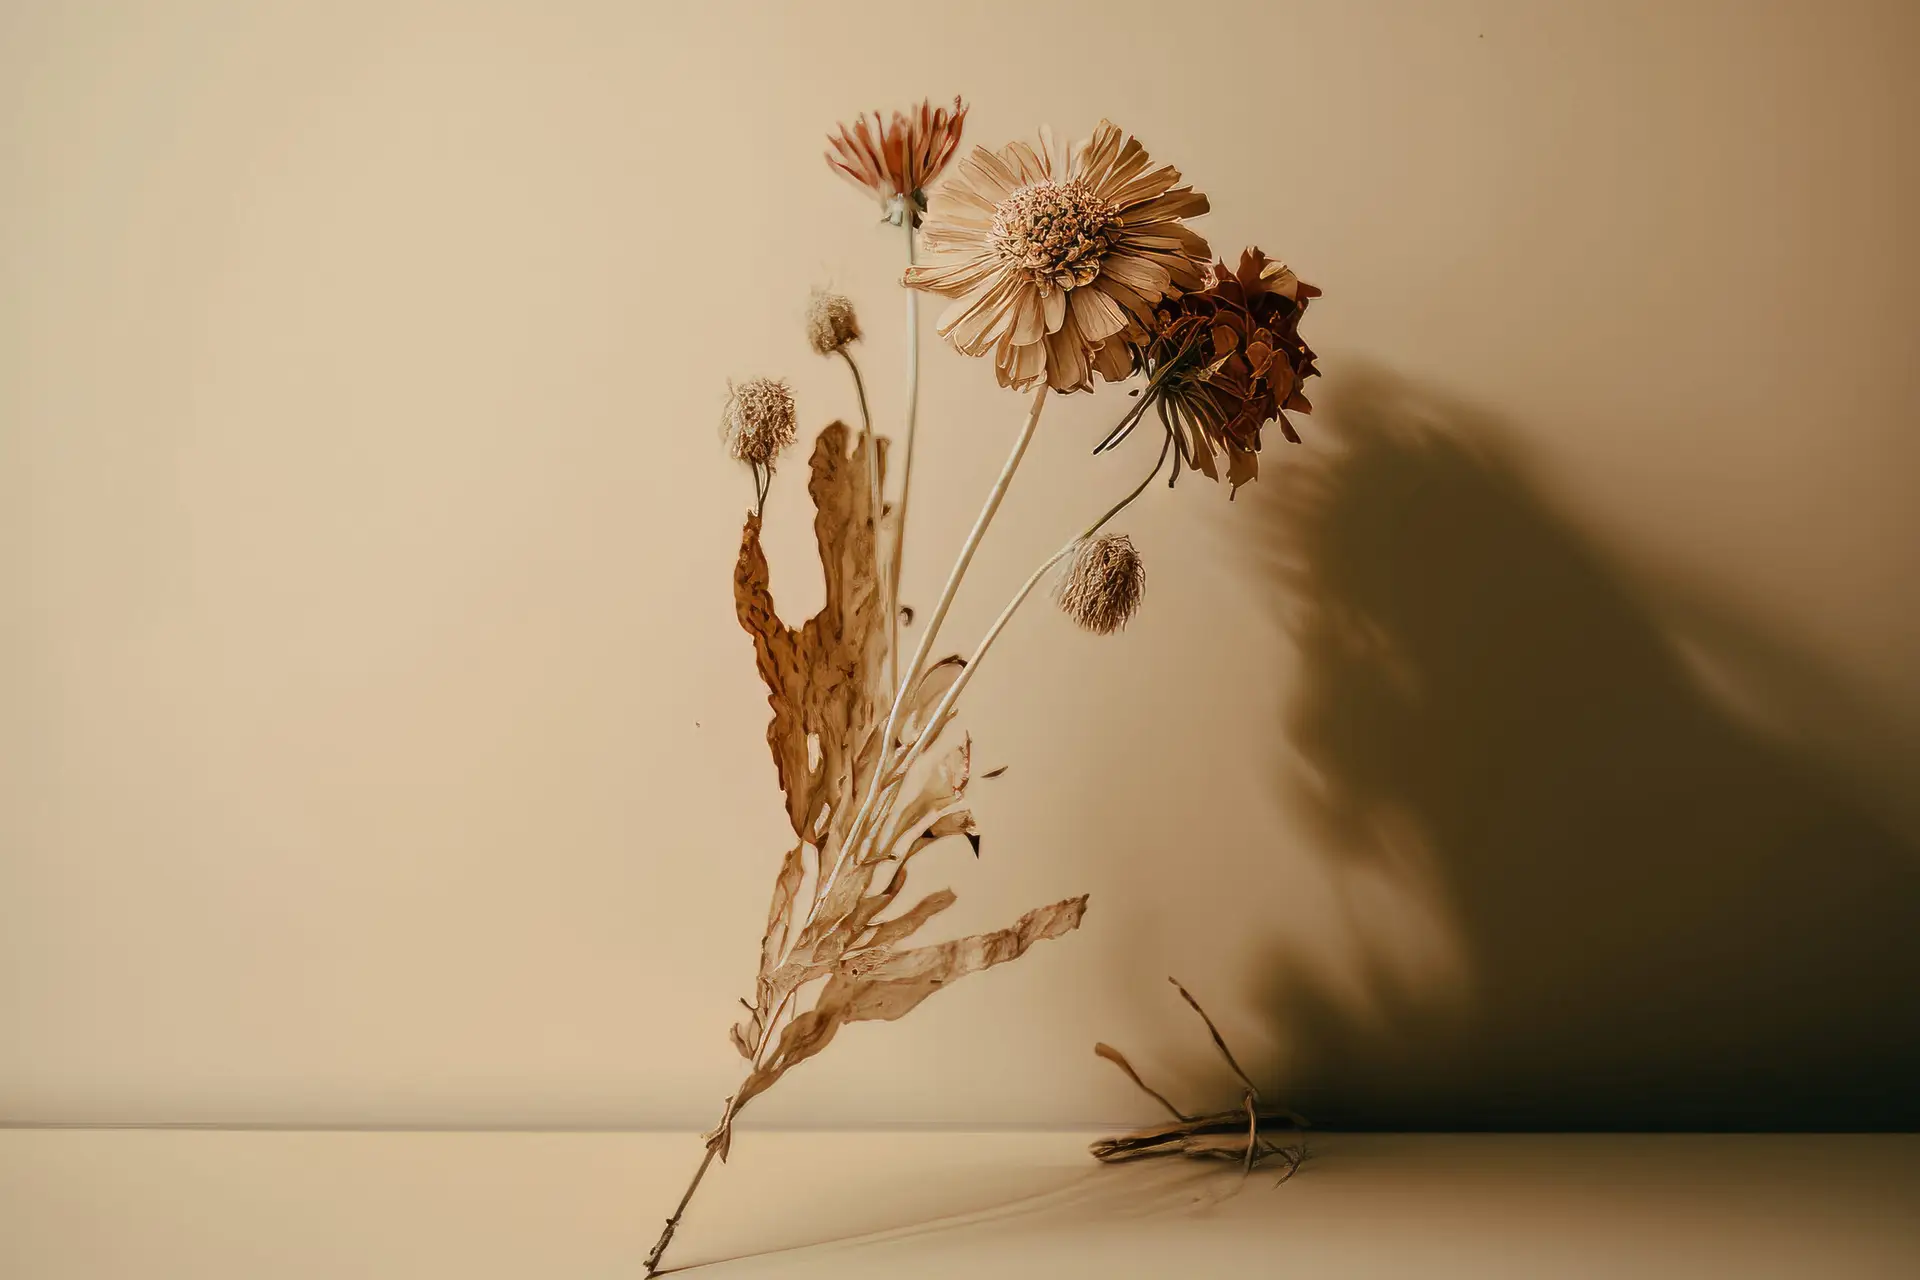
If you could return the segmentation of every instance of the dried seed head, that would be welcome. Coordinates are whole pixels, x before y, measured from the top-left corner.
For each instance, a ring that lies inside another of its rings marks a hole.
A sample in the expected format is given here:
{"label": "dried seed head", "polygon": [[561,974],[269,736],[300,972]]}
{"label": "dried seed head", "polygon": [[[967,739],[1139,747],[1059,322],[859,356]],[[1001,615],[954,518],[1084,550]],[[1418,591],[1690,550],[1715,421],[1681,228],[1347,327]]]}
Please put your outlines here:
{"label": "dried seed head", "polygon": [[777,379],[755,378],[736,385],[729,382],[729,396],[723,419],[723,433],[729,453],[738,461],[771,469],[776,456],[794,442],[797,434],[795,402],[786,382]]}
{"label": "dried seed head", "polygon": [[1143,564],[1128,535],[1110,534],[1082,542],[1055,596],[1059,606],[1083,629],[1102,636],[1123,628],[1140,604],[1144,592],[1145,574]]}
{"label": "dried seed head", "polygon": [[861,336],[852,301],[845,296],[816,289],[812,296],[806,318],[807,337],[812,348],[822,356],[834,354]]}
{"label": "dried seed head", "polygon": [[1091,283],[1099,274],[1103,258],[1122,231],[1117,210],[1082,179],[1059,182],[1046,179],[1018,188],[995,206],[987,242],[1011,269],[1027,274],[1045,299],[1055,287],[1069,289]]}

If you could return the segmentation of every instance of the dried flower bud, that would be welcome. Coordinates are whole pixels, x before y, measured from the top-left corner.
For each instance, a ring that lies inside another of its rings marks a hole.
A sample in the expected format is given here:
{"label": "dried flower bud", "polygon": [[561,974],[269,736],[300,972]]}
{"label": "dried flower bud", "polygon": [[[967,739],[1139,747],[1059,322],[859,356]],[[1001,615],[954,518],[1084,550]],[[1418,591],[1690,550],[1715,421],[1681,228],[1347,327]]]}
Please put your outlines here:
{"label": "dried flower bud", "polygon": [[812,296],[806,318],[807,338],[814,351],[823,356],[832,355],[861,336],[852,301],[845,296],[816,289]]}
{"label": "dried flower bud", "polygon": [[1139,606],[1144,592],[1145,576],[1143,564],[1128,535],[1109,534],[1082,542],[1075,554],[1070,569],[1055,595],[1059,606],[1082,628],[1098,635],[1108,635],[1124,627]]}
{"label": "dried flower bud", "polygon": [[755,378],[736,385],[729,383],[730,393],[723,419],[723,431],[728,451],[736,460],[770,470],[777,455],[793,443],[797,435],[795,401],[786,383],[779,379]]}

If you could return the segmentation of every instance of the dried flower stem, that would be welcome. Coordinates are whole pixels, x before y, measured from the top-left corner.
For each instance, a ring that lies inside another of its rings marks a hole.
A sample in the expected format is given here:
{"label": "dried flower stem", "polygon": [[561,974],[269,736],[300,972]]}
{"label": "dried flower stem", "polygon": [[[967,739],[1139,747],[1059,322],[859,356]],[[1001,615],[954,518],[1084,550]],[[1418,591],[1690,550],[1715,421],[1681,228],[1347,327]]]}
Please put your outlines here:
{"label": "dried flower stem", "polygon": [[[645,1260],[648,1277],[655,1274],[685,1212],[717,1153],[726,1151],[730,1145],[730,1129],[736,1112],[735,1101],[741,1091],[737,1090],[726,1101],[721,1120],[712,1132],[701,1160],[673,1214],[666,1222],[663,1231]],[[772,1044],[782,1016],[794,997],[795,992],[790,989],[768,1019],[752,1056],[751,1064],[756,1070],[768,1046]]]}
{"label": "dried flower stem", "polygon": [[655,1275],[666,1250],[669,1246],[686,1209],[714,1158],[717,1148],[714,1144],[709,1144],[695,1173],[671,1217],[667,1220],[662,1233],[644,1261],[648,1278]]}
{"label": "dried flower stem", "polygon": [[[879,546],[880,525],[884,510],[878,443],[874,435],[868,402],[861,373],[847,346],[843,344],[837,351],[849,368],[855,385],[864,431],[870,443],[867,456],[872,517],[875,527],[875,547]],[[891,631],[887,657],[887,688],[896,687],[898,637],[896,624]],[[897,613],[897,598],[891,590],[885,600],[891,612]],[[897,563],[899,548],[897,539],[893,551]]]}
{"label": "dried flower stem", "polygon": [[[903,688],[897,669],[899,642],[900,608],[899,591],[916,437],[920,373],[919,291],[907,288],[907,346],[906,395],[901,472],[901,488],[887,573],[889,617],[889,685],[898,695]],[[913,218],[903,219],[908,267],[914,266],[917,254]]]}
{"label": "dried flower stem", "polygon": [[[934,738],[947,713],[964,690],[990,648],[1020,606],[1049,571],[1140,496],[1158,474],[1169,454],[1173,438],[1170,433],[1153,468],[1138,486],[1036,568],[985,634],[953,683],[927,718],[926,727],[888,776],[902,780]],[[888,816],[884,810],[880,816],[882,821]]]}
{"label": "dried flower stem", "polygon": [[768,467],[754,462],[750,467],[753,479],[755,500],[754,511],[756,517],[764,517],[764,504],[770,490],[772,472]]}
{"label": "dried flower stem", "polygon": [[[811,925],[838,877],[871,829],[876,829],[875,806],[882,790],[882,778],[890,773],[887,748],[893,742],[908,693],[922,671],[946,615],[976,551],[994,517],[1039,423],[1050,390],[1044,383],[1036,390],[1025,422],[962,547],[914,653],[897,688],[881,740],[883,745],[882,756],[875,769],[867,793],[850,827],[834,867],[817,888],[805,924]],[[952,705],[950,695],[942,706]]]}

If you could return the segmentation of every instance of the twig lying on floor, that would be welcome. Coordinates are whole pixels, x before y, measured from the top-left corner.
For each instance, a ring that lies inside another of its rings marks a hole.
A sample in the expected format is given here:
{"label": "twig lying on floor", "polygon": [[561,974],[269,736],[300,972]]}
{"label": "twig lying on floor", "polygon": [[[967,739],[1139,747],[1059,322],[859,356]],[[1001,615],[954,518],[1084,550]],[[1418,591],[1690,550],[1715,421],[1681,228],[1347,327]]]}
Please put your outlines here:
{"label": "twig lying on floor", "polygon": [[1299,1137],[1310,1123],[1287,1108],[1261,1108],[1258,1090],[1238,1064],[1210,1017],[1186,988],[1170,976],[1169,980],[1205,1023],[1215,1045],[1244,1087],[1241,1107],[1208,1115],[1188,1116],[1157,1091],[1147,1085],[1120,1051],[1104,1043],[1095,1044],[1095,1054],[1115,1064],[1132,1082],[1172,1114],[1175,1122],[1146,1128],[1094,1142],[1088,1149],[1101,1162],[1114,1163],[1159,1156],[1240,1161],[1243,1176],[1268,1158],[1284,1163],[1283,1183],[1311,1154],[1303,1139],[1285,1145],[1263,1136],[1263,1128],[1282,1128]]}

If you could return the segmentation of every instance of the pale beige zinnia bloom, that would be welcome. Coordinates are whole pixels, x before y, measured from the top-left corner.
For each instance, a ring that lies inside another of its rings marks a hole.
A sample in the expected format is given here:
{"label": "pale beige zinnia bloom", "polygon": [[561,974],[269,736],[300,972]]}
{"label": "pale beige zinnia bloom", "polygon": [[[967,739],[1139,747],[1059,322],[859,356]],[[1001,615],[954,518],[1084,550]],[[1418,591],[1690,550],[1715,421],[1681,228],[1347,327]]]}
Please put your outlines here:
{"label": "pale beige zinnia bloom", "polygon": [[1206,196],[1176,185],[1180,172],[1169,165],[1153,169],[1142,145],[1103,119],[1090,140],[1073,146],[1063,163],[1044,128],[1038,149],[1017,141],[995,152],[978,146],[932,197],[923,233],[928,260],[907,270],[904,284],[955,299],[938,320],[937,331],[968,356],[992,353],[1001,385],[1025,389],[1043,379],[1061,393],[1092,388],[1094,372],[1113,382],[1129,376],[1133,362],[1124,336],[1151,322],[1153,304],[1167,294],[1201,288],[1210,253],[1206,241],[1179,221],[1208,211]]}

